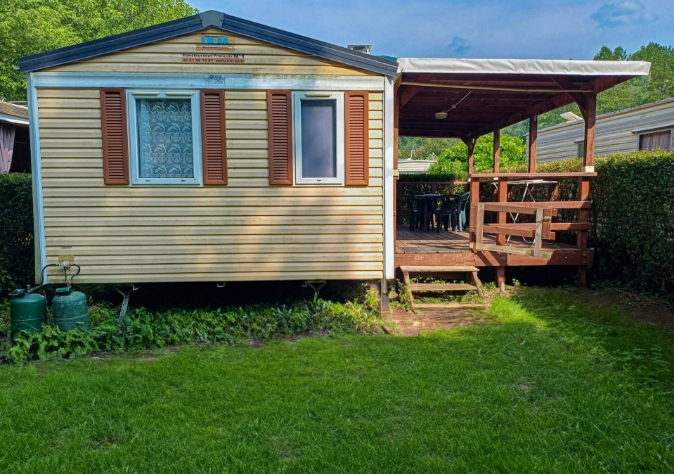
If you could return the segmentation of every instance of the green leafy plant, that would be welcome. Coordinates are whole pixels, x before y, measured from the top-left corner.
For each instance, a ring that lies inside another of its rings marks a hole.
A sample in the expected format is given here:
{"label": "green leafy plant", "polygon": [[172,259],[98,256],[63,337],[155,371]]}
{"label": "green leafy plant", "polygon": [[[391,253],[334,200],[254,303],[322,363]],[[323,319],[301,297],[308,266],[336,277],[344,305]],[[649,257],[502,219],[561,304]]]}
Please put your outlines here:
{"label": "green leafy plant", "polygon": [[33,221],[31,176],[26,174],[6,173],[0,175],[0,200],[3,204],[0,210],[0,295],[4,296],[16,287],[32,283],[34,278]]}
{"label": "green leafy plant", "polygon": [[151,312],[144,308],[137,309],[120,322],[117,317],[118,309],[102,304],[95,304],[90,309],[90,330],[77,329],[66,333],[49,323],[37,334],[22,333],[13,338],[12,344],[0,344],[0,361],[18,362],[33,359],[46,359],[62,357],[73,357],[100,351],[118,351],[159,348],[167,346],[199,342],[234,343],[250,340],[265,340],[277,335],[295,336],[311,332],[350,334],[380,332],[383,323],[378,317],[378,299],[375,290],[370,290],[359,301],[339,303],[318,299],[314,301],[302,301],[292,304],[254,305],[195,310],[179,309],[157,312]]}

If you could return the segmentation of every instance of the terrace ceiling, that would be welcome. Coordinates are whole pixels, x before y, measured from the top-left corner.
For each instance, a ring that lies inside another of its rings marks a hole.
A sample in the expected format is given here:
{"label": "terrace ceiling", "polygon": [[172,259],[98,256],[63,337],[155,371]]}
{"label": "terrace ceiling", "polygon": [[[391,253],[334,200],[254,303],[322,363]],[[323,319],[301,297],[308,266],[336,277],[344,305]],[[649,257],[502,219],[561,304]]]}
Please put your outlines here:
{"label": "terrace ceiling", "polygon": [[[515,74],[445,73],[403,72],[400,77],[397,101],[399,108],[399,136],[436,137],[477,137],[508,126],[574,102],[574,98],[581,103],[584,97],[601,92],[641,74],[625,75]],[[435,117],[436,112],[447,111],[447,118],[440,120]]]}

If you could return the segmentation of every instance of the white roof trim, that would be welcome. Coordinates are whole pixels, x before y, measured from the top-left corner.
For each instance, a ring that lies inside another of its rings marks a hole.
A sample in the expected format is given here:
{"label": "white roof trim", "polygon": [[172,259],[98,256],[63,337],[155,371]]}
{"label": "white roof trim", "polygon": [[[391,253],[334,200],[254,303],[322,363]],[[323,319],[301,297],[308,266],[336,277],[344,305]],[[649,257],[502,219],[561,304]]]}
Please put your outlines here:
{"label": "white roof trim", "polygon": [[23,118],[5,114],[1,113],[0,114],[0,122],[5,122],[15,124],[25,125],[28,126],[29,124],[29,119],[25,119]]}
{"label": "white roof trim", "polygon": [[649,74],[651,63],[639,61],[551,60],[492,59],[423,58],[398,58],[398,73],[439,73],[524,74],[549,75],[587,75],[591,76],[616,75],[644,76]]}

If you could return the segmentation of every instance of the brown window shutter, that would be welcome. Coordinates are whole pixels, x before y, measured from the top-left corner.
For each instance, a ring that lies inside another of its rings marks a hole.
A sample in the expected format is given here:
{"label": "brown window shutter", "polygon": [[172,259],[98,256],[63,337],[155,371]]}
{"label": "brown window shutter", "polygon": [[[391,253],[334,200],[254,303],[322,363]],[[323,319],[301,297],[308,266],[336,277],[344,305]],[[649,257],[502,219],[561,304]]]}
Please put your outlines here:
{"label": "brown window shutter", "polygon": [[225,95],[223,90],[202,90],[200,94],[201,107],[202,146],[203,168],[204,185],[227,185],[227,158],[226,135]]}
{"label": "brown window shutter", "polygon": [[110,185],[129,184],[129,162],[126,96],[124,89],[112,88],[100,89],[102,136],[104,175],[104,183]]}
{"label": "brown window shutter", "polygon": [[292,96],[290,91],[280,90],[267,90],[269,153],[269,181],[271,185],[293,185],[292,126]]}
{"label": "brown window shutter", "polygon": [[369,135],[368,104],[369,96],[367,91],[350,91],[345,93],[345,131],[346,145],[345,149],[346,173],[346,186],[367,186],[369,183]]}

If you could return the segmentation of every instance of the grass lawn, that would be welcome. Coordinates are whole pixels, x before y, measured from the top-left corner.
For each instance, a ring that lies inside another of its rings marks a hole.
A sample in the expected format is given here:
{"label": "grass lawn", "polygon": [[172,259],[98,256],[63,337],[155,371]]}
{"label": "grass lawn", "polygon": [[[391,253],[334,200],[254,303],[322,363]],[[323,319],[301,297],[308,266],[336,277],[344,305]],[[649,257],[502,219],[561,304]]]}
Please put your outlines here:
{"label": "grass lawn", "polygon": [[674,331],[628,321],[618,306],[584,306],[577,290],[529,290],[510,300],[498,299],[481,323],[462,329],[426,333],[419,337],[355,336],[306,338],[294,342],[274,341],[256,349],[246,345],[191,347],[132,355],[45,362],[0,367],[0,469],[4,472],[141,472],[410,472],[674,472]]}

